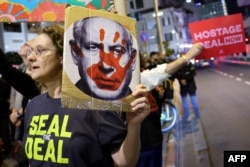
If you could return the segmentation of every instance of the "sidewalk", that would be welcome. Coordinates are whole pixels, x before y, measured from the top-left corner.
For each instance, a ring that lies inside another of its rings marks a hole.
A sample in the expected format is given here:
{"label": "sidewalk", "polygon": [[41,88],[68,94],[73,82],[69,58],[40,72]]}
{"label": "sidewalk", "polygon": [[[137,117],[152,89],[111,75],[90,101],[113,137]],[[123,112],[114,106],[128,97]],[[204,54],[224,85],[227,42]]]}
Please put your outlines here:
{"label": "sidewalk", "polygon": [[164,149],[163,157],[164,161],[163,163],[163,167],[211,167],[207,145],[203,130],[202,124],[200,120],[195,118],[192,118],[185,122],[184,122],[180,120],[177,124],[175,128],[172,132],[172,133],[164,135],[164,144],[163,151]]}
{"label": "sidewalk", "polygon": [[184,122],[180,121],[179,128],[179,134],[176,138],[178,150],[178,163],[180,163],[176,166],[183,167],[191,167],[189,166],[196,167],[211,167],[207,145],[205,136],[203,130],[202,124],[200,120],[200,119],[193,118],[188,121],[189,122]]}
{"label": "sidewalk", "polygon": [[205,136],[203,130],[202,123],[200,119],[195,119],[193,115],[190,115],[190,118],[184,122],[180,119],[182,114],[182,108],[179,91],[179,86],[178,81],[175,81],[174,86],[175,96],[174,103],[176,107],[179,112],[179,118],[178,122],[173,130],[168,134],[164,135],[163,160],[164,158],[163,167],[210,167],[211,165],[209,157],[207,145]]}

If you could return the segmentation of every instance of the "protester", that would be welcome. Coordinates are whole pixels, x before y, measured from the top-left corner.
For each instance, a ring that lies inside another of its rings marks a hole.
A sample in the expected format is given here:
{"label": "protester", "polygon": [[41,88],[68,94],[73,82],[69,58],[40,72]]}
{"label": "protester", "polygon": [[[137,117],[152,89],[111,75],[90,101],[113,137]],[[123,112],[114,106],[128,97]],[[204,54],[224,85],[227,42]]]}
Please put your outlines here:
{"label": "protester", "polygon": [[[188,96],[189,96],[191,101],[192,107],[196,118],[199,118],[200,116],[199,110],[197,97],[196,94],[196,89],[197,89],[195,81],[195,73],[196,75],[195,69],[195,65],[190,62],[189,62],[184,66],[177,72],[176,77],[178,78],[180,85],[180,92],[182,101],[183,111],[184,109],[183,117],[182,115],[183,120],[187,120],[189,116],[190,112],[189,113]],[[181,56],[185,55],[183,54],[185,53],[181,53]]]}
{"label": "protester", "polygon": [[47,86],[48,93],[43,94],[32,99],[27,106],[25,118],[25,130],[24,139],[25,151],[31,166],[66,166],[106,166],[108,167],[113,166],[114,163],[120,166],[134,166],[137,160],[140,148],[140,139],[139,135],[140,129],[140,124],[149,113],[148,101],[146,97],[147,91],[143,85],[138,85],[136,89],[132,94],[136,99],[131,104],[131,112],[127,113],[127,128],[114,112],[71,109],[61,108],[61,99],[63,47],[64,32],[63,28],[57,25],[53,25],[44,28],[41,34],[37,36],[32,44],[32,48],[28,54],[28,59],[31,63],[32,70],[31,74],[31,78]]}
{"label": "protester", "polygon": [[160,53],[155,51],[151,51],[153,52],[150,52],[149,59],[148,63],[146,64],[146,68],[149,69],[155,68],[159,63],[160,65],[159,59],[160,61]]}

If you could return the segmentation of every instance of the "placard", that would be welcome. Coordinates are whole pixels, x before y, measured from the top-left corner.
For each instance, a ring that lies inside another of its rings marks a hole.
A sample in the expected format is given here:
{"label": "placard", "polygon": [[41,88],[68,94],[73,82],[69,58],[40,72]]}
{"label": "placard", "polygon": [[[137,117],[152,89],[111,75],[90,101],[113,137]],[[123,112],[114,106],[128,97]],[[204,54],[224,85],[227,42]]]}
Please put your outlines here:
{"label": "placard", "polygon": [[196,58],[199,59],[204,59],[212,57],[225,56],[240,52],[244,52],[246,49],[245,36],[245,32],[243,23],[242,14],[233,14],[235,15],[231,15],[214,18],[200,21],[191,23],[190,22],[189,27],[193,43],[201,42],[204,44],[204,48],[201,55]]}
{"label": "placard", "polygon": [[63,73],[62,96],[62,103],[63,107],[95,110],[122,111],[128,112],[132,110],[130,104],[134,98],[130,95],[140,81],[139,57],[138,52],[138,47],[136,39],[136,22],[134,19],[124,16],[100,10],[95,10],[73,6],[67,8],[65,14],[65,28]]}

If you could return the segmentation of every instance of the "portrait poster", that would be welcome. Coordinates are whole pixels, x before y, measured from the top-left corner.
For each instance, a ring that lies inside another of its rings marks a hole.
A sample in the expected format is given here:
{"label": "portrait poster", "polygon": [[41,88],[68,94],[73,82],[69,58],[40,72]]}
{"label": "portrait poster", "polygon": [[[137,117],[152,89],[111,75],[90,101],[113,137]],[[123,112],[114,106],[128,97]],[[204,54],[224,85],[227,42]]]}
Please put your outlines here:
{"label": "portrait poster", "polygon": [[232,54],[240,52],[244,52],[246,49],[245,37],[245,33],[243,21],[242,14],[232,14],[234,15],[223,16],[195,22],[189,24],[189,28],[193,43],[202,42],[205,49],[203,49],[202,54],[196,57],[196,59],[204,59],[212,57],[224,56],[228,56]]}
{"label": "portrait poster", "polygon": [[131,107],[130,103],[135,99],[130,95],[140,81],[140,75],[138,47],[136,37],[136,22],[133,18],[108,12],[103,10],[94,10],[86,8],[74,6],[72,6],[65,9],[65,28],[63,70],[62,97],[62,103],[63,107],[103,111],[122,111],[127,112],[131,111]]}

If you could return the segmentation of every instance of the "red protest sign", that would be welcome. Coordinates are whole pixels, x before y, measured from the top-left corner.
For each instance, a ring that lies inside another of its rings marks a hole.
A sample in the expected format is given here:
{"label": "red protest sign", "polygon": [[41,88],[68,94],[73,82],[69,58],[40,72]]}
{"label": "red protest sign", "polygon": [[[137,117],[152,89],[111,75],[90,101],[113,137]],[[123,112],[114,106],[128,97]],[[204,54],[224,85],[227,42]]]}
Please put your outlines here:
{"label": "red protest sign", "polygon": [[200,21],[191,23],[190,22],[189,27],[193,43],[201,42],[204,44],[204,48],[201,55],[197,57],[200,59],[229,55],[234,53],[243,52],[246,50],[245,38],[245,34],[242,16],[241,14],[233,14],[235,15],[231,15],[214,18]]}

